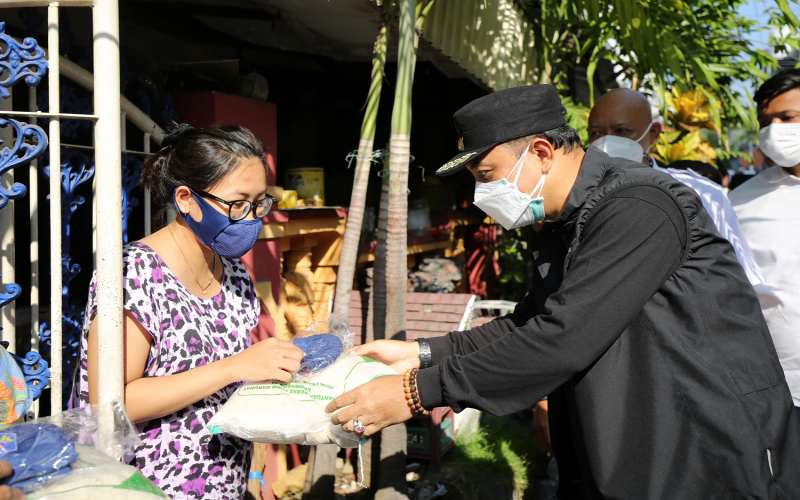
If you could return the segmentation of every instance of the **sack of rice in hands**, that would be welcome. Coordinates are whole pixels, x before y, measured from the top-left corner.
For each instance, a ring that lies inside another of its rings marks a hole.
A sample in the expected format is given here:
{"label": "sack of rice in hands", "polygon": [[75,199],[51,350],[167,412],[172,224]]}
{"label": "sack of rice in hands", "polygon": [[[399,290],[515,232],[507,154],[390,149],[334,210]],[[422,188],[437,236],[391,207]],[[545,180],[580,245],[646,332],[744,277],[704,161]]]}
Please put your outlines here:
{"label": "sack of rice in hands", "polygon": [[299,380],[288,384],[272,383],[245,384],[238,389],[208,424],[212,434],[227,433],[249,441],[277,444],[297,444],[308,445],[335,444],[344,448],[358,447],[358,436],[345,430],[331,422],[331,415],[325,412],[326,405],[338,396],[378,377],[396,374],[390,367],[374,360],[349,353],[341,356],[332,364]]}

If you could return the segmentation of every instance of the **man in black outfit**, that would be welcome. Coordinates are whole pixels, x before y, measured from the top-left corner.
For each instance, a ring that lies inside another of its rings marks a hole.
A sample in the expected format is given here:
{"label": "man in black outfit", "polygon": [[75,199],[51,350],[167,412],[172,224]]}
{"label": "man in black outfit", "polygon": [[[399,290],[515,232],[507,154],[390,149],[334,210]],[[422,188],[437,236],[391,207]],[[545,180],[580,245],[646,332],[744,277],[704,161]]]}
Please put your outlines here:
{"label": "man in black outfit", "polygon": [[728,242],[719,236],[696,194],[672,177],[627,160],[611,158],[592,146],[584,153],[576,132],[565,125],[564,110],[553,86],[536,85],[497,92],[469,103],[453,116],[462,138],[463,150],[436,173],[449,175],[467,167],[476,179],[475,204],[507,228],[543,223],[544,245],[535,252],[538,275],[514,313],[472,330],[417,342],[378,341],[358,350],[400,368],[420,368],[402,377],[383,377],[338,397],[329,407],[334,422],[372,434],[383,427],[409,419],[416,405],[406,403],[408,393],[426,409],[448,405],[457,411],[469,406],[500,415],[527,409],[549,394],[552,445],[560,468],[560,499],[799,499],[798,416],[792,413],[791,397],[755,295]]}

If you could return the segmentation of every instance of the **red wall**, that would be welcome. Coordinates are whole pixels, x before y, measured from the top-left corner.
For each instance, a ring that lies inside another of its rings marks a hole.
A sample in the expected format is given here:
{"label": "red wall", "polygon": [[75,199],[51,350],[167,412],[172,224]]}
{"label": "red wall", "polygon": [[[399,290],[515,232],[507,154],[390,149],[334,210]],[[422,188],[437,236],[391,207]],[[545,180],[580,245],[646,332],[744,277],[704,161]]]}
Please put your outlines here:
{"label": "red wall", "polygon": [[267,160],[270,170],[270,184],[275,184],[277,160],[277,110],[275,104],[253,99],[213,91],[178,94],[175,98],[175,106],[181,120],[197,127],[205,127],[223,125],[241,125],[251,130],[261,141],[267,155]]}

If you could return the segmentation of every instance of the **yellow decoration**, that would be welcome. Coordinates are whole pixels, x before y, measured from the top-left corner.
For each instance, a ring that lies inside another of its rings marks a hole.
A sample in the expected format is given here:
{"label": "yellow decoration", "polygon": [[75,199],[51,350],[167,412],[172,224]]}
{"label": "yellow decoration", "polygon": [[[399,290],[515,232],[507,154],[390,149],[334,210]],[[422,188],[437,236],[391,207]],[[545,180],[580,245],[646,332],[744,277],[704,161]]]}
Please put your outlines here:
{"label": "yellow decoration", "polygon": [[666,95],[667,103],[671,109],[671,118],[675,122],[682,128],[690,132],[703,128],[717,131],[717,127],[713,120],[713,117],[707,93],[704,89],[698,88],[684,92],[680,92],[677,88],[673,88],[671,92]]}
{"label": "yellow decoration", "polygon": [[678,132],[670,132],[663,134],[659,141],[655,144],[653,156],[656,160],[665,165],[681,160],[689,160],[702,161],[708,163],[713,164],[717,156],[715,149],[707,142],[703,141],[699,129],[685,135],[682,139],[675,141]]}
{"label": "yellow decoration", "polygon": [[298,207],[298,199],[297,192],[293,190],[283,190],[282,196],[279,200],[278,207],[280,209],[292,209]]}
{"label": "yellow decoration", "polygon": [[718,135],[719,129],[713,107],[715,102],[714,97],[701,87],[681,92],[676,87],[666,94],[666,102],[670,110],[668,117],[674,128],[666,130],[661,136],[653,148],[652,155],[656,160],[665,165],[681,160],[693,160],[713,164],[718,156],[714,146],[704,139],[701,130],[706,130]]}

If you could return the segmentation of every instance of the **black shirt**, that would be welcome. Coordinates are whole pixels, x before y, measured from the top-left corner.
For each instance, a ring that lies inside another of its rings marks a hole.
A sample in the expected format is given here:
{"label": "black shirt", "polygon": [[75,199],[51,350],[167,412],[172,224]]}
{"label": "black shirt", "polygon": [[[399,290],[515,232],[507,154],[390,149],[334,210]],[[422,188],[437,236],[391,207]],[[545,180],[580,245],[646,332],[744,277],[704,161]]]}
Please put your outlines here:
{"label": "black shirt", "polygon": [[561,218],[551,225],[550,266],[564,267],[559,284],[548,284],[547,276],[534,281],[533,289],[513,314],[467,332],[456,332],[430,342],[436,366],[419,372],[421,399],[426,407],[446,405],[458,410],[470,406],[496,414],[506,414],[531,407],[538,399],[550,394],[552,441],[561,471],[561,498],[800,498],[788,482],[778,486],[785,462],[799,452],[791,398],[754,293],[728,242],[720,237],[694,192],[665,174],[623,160],[613,159],[590,147]]}

